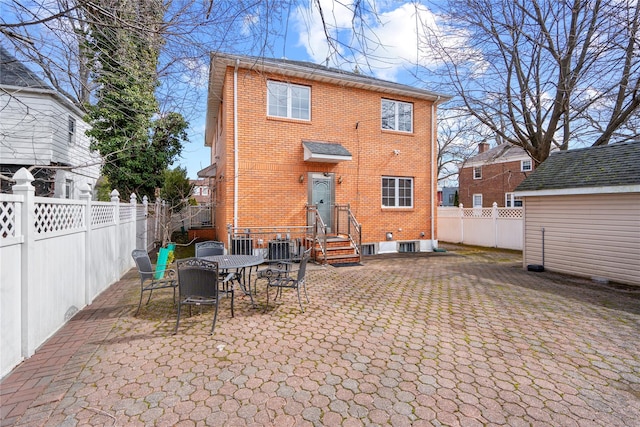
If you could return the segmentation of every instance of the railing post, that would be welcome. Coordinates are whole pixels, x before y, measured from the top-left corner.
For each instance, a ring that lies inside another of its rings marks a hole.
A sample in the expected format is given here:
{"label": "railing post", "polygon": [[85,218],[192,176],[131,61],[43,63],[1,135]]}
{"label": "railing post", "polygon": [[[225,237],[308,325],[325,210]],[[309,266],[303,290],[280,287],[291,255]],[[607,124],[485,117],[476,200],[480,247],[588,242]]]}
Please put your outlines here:
{"label": "railing post", "polygon": [[84,201],[85,239],[85,263],[84,267],[85,287],[85,304],[90,305],[93,299],[92,291],[94,283],[91,278],[92,248],[91,249],[92,231],[91,192],[91,188],[89,184],[84,184],[80,189],[80,200]]}
{"label": "railing post", "polygon": [[32,184],[34,177],[27,169],[22,168],[14,174],[13,178],[17,183],[12,187],[13,195],[22,196],[23,200],[20,220],[21,224],[23,240],[21,247],[21,278],[20,325],[21,356],[25,358],[30,357],[35,351],[35,342],[32,346],[29,340],[30,333],[29,310],[31,282],[34,274],[31,264],[35,258],[35,189]]}
{"label": "railing post", "polygon": [[[111,265],[118,266],[119,269],[120,264],[118,260],[120,244],[119,234],[120,226],[119,201],[120,201],[119,194],[118,190],[114,189],[110,194],[111,198],[111,202],[114,210],[114,230],[113,234],[114,244],[114,258]],[[114,281],[118,279],[118,274],[114,271],[112,278]]]}
{"label": "railing post", "polygon": [[498,247],[498,226],[497,222],[498,216],[498,211],[497,202],[493,202],[492,207],[492,222],[494,230],[494,247]]}
{"label": "railing post", "polygon": [[460,220],[459,224],[460,228],[460,243],[464,243],[464,208],[462,203],[460,203],[459,206],[459,216]]}
{"label": "railing post", "polygon": [[140,249],[148,250],[148,197],[145,195],[142,200],[144,218],[143,225],[142,238],[141,236],[142,246]]}

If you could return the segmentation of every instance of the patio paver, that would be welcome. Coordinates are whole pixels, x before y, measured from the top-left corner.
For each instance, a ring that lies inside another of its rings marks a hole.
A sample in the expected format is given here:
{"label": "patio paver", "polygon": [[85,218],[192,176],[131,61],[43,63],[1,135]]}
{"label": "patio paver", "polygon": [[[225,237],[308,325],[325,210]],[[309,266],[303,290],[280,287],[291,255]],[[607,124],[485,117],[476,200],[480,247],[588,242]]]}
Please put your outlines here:
{"label": "patio paver", "polygon": [[140,285],[134,270],[104,292],[0,383],[0,426],[118,425],[226,425],[321,426],[325,425],[462,426],[500,425],[617,426],[640,425],[640,289],[607,286],[556,274],[523,271],[519,253],[451,246],[448,253],[366,257],[364,266],[339,268],[310,265],[307,274],[310,303],[301,314],[293,292],[285,292],[284,299],[264,312],[265,294],[263,284],[259,285],[258,309],[252,309],[247,299],[236,298],[236,316],[231,320],[227,301],[222,301],[215,336],[208,335],[212,313],[208,310],[183,318],[178,335],[171,335],[176,320],[170,291],[159,293],[134,317]]}

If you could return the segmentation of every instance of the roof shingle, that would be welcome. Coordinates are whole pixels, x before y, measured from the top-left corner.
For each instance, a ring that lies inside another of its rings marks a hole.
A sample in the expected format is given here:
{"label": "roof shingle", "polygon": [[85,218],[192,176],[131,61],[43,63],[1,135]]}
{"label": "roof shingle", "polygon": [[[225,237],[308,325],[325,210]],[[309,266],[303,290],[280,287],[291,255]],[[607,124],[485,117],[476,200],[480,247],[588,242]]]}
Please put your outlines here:
{"label": "roof shingle", "polygon": [[636,141],[564,151],[554,152],[541,164],[514,191],[536,191],[558,189],[568,189],[590,187],[610,187],[640,184],[640,141]]}

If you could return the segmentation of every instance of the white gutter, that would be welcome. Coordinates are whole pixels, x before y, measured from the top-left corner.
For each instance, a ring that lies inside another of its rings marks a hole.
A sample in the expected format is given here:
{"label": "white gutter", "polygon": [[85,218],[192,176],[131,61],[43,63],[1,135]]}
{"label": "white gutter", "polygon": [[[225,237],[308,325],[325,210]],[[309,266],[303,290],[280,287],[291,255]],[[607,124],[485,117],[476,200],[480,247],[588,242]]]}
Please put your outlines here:
{"label": "white gutter", "polygon": [[239,62],[241,62],[237,58],[234,70],[233,103],[234,142],[234,213],[233,224],[234,228],[238,228],[238,181],[239,175],[238,171],[239,167],[238,142],[238,130],[237,107],[237,78]]}
{"label": "white gutter", "polygon": [[[435,116],[435,107],[440,99],[441,97],[438,95],[436,100],[432,103],[431,108],[431,176],[433,180],[433,175],[435,159],[435,151],[434,146],[437,146],[437,140],[435,137],[435,125],[436,121]],[[435,212],[434,199],[433,195],[434,184],[437,184],[437,178],[438,180],[437,173],[435,177],[436,181],[435,183],[432,182],[430,186],[431,214],[430,220],[431,232],[431,240],[432,250],[436,248],[434,236],[435,236]]]}

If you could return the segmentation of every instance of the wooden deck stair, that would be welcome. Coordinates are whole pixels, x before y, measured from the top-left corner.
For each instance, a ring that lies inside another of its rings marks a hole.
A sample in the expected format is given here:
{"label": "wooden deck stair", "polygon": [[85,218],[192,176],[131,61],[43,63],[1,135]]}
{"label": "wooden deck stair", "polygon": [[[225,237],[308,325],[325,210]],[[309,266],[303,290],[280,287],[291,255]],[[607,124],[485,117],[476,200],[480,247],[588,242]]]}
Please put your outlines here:
{"label": "wooden deck stair", "polygon": [[[356,248],[348,237],[336,236],[327,237],[326,258],[328,264],[360,262],[360,256]],[[316,256],[315,260],[320,263],[324,262],[323,256],[319,244],[316,244]]]}

